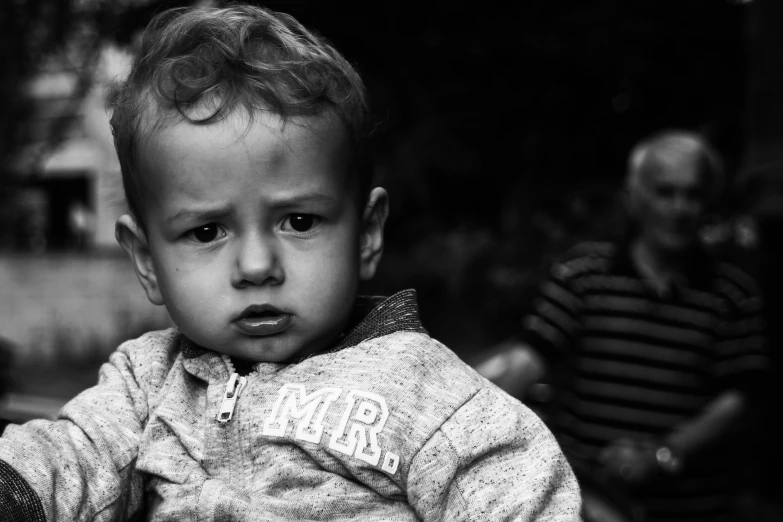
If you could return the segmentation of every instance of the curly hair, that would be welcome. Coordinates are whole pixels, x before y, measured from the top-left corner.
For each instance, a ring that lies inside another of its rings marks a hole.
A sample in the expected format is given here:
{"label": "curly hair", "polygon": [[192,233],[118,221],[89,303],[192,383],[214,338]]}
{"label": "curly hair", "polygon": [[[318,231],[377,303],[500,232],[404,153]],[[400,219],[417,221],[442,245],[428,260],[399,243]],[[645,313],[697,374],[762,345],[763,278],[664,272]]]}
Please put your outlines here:
{"label": "curly hair", "polygon": [[365,149],[370,130],[365,86],[355,69],[326,39],[307,29],[290,15],[248,5],[231,5],[223,8],[209,7],[171,9],[156,16],[144,31],[140,50],[126,80],[115,84],[109,97],[109,107],[113,110],[111,125],[115,146],[121,167],[123,186],[130,211],[143,226],[141,185],[137,171],[138,148],[141,140],[172,121],[187,121],[193,124],[209,124],[227,117],[238,107],[244,107],[251,117],[258,111],[270,111],[286,121],[294,117],[334,115],[346,126],[353,151],[350,167],[358,172],[361,193],[367,193],[371,184]]}

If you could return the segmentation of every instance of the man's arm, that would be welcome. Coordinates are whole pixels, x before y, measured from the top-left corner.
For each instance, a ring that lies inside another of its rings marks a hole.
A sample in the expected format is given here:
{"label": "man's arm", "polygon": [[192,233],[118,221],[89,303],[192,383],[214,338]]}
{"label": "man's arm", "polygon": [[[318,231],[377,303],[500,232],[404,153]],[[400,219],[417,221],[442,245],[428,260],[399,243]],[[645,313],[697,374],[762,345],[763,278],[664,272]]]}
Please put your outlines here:
{"label": "man's arm", "polygon": [[536,385],[541,383],[545,378],[548,372],[546,361],[529,345],[520,341],[510,340],[497,347],[497,353],[475,366],[477,372],[512,396],[523,402],[533,394]]}
{"label": "man's arm", "polygon": [[518,336],[490,350],[494,354],[476,366],[477,372],[511,395],[522,401],[529,399],[542,400],[534,395],[545,388],[538,386],[547,375],[549,366],[556,364],[559,358],[570,351],[581,330],[581,313],[585,305],[574,281],[580,276],[600,269],[604,265],[609,246],[591,243],[579,245],[569,252],[569,258],[552,266],[549,276],[543,280],[533,301],[531,308],[522,321],[522,328]]}
{"label": "man's arm", "polygon": [[[687,466],[688,461],[702,455],[718,444],[728,439],[738,431],[750,414],[749,401],[746,393],[734,389],[723,392],[712,401],[695,417],[676,426],[669,434],[658,440],[650,439],[642,440],[620,439],[609,445],[602,451],[599,460],[610,475],[632,485],[644,483],[660,472],[677,472],[680,467]],[[667,452],[659,455],[660,451]]]}
{"label": "man's arm", "polygon": [[746,393],[733,389],[722,393],[706,406],[700,415],[678,426],[663,440],[664,444],[673,448],[680,453],[686,461],[703,453],[718,443],[730,437],[737,432],[742,425],[742,421],[750,414],[749,402]]}

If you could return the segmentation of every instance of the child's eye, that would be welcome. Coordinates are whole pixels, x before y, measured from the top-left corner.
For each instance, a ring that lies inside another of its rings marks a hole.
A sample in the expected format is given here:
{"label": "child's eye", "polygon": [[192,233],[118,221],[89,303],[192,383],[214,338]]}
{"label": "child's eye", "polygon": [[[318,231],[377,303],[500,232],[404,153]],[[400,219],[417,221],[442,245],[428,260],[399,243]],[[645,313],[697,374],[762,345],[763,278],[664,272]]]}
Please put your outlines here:
{"label": "child's eye", "polygon": [[304,233],[310,231],[320,223],[320,218],[314,215],[308,214],[292,214],[287,216],[282,226],[283,230],[288,230],[299,233]]}
{"label": "child's eye", "polygon": [[221,237],[225,236],[225,232],[215,223],[211,223],[193,229],[187,232],[186,237],[200,243],[210,243]]}

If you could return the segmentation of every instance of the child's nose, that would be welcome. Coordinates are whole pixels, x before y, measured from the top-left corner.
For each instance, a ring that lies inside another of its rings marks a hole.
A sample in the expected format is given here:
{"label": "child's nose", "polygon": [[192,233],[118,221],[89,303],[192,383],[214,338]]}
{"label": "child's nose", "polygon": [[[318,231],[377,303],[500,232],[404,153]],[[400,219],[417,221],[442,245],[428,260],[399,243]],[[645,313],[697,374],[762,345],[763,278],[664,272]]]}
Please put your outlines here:
{"label": "child's nose", "polygon": [[242,287],[252,285],[273,284],[281,284],[284,279],[284,272],[280,260],[277,245],[274,239],[260,234],[253,234],[243,239],[238,245],[236,260],[236,267],[232,276],[232,284],[236,287]]}

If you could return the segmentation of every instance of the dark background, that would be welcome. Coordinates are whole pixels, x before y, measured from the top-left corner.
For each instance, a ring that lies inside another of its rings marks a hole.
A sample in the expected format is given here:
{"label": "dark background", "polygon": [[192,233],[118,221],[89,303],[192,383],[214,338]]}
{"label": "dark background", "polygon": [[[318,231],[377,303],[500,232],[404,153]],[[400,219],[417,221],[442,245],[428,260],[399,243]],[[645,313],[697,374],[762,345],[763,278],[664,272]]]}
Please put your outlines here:
{"label": "dark background", "polygon": [[742,162],[746,120],[745,101],[748,77],[747,7],[723,1],[634,1],[577,1],[528,3],[378,2],[362,7],[342,8],[323,3],[298,6],[298,17],[330,37],[357,65],[366,78],[380,125],[378,161],[393,204],[388,230],[389,253],[373,289],[384,291],[411,284],[420,290],[423,319],[436,335],[457,349],[500,339],[512,330],[540,270],[561,248],[582,237],[609,235],[617,225],[616,190],[622,181],[628,149],[640,138],[666,127],[682,127],[706,131],[723,153],[734,175]]}

